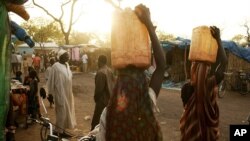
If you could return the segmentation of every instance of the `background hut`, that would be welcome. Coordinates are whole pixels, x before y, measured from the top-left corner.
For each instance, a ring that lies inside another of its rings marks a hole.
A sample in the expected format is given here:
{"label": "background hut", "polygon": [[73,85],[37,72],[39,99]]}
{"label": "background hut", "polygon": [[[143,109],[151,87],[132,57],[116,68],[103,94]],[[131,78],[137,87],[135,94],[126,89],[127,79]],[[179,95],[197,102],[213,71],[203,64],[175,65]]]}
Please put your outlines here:
{"label": "background hut", "polygon": [[191,64],[189,60],[188,59],[188,55],[189,51],[190,41],[185,39],[180,38],[176,38],[176,40],[172,41],[161,41],[161,44],[165,52],[166,58],[166,64],[167,68],[166,70],[170,76],[169,80],[175,83],[179,82],[184,81],[189,78],[190,75],[189,72]]}
{"label": "background hut", "polygon": [[[162,41],[161,44],[166,54],[166,59],[167,71],[170,75],[170,80],[175,83],[179,82],[184,81],[190,78],[190,71],[191,63],[188,59],[189,50],[190,44],[190,40],[177,37],[174,41]],[[239,74],[241,73],[245,73],[249,75],[250,75],[250,48],[244,48],[236,44],[235,42],[231,41],[222,41],[222,45],[225,49],[227,54],[228,60],[228,64],[226,72],[225,79],[231,78],[229,80],[233,88],[231,89],[237,89],[239,86],[240,82],[239,78],[240,78]],[[230,77],[226,75],[231,74]],[[249,87],[249,81],[247,81],[248,85]]]}

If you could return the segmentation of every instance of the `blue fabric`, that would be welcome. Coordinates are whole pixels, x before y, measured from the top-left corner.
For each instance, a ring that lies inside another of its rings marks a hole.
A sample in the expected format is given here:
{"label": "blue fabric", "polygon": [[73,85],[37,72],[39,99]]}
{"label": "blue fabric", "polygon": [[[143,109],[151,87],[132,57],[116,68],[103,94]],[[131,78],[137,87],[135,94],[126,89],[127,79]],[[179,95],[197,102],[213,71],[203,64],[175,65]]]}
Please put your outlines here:
{"label": "blue fabric", "polygon": [[34,42],[23,28],[13,21],[10,22],[11,26],[11,29],[12,33],[16,36],[18,40],[23,41],[27,44],[30,46],[28,47],[34,47],[35,45],[35,43]]}
{"label": "blue fabric", "polygon": [[250,48],[245,48],[237,45],[235,42],[231,41],[223,41],[222,44],[223,47],[231,52],[237,56],[244,59],[245,60],[249,62],[250,62]]}
{"label": "blue fabric", "polygon": [[[232,41],[222,41],[222,46],[229,51],[239,57],[249,62],[250,62],[250,48],[245,48],[240,46],[234,42]],[[168,51],[172,49],[173,47],[177,47],[181,49],[184,49],[190,46],[191,40],[182,38],[180,37],[178,37],[174,40],[176,41],[161,41],[161,43],[162,47]]]}

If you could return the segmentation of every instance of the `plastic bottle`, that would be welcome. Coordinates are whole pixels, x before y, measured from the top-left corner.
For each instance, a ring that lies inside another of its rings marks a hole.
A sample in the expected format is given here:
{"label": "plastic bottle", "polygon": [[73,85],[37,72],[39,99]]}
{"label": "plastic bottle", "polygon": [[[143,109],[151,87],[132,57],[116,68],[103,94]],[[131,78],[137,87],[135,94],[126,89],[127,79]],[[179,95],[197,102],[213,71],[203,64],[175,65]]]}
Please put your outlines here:
{"label": "plastic bottle", "polygon": [[117,69],[124,68],[129,65],[133,65],[139,68],[147,68],[150,66],[151,62],[151,53],[150,42],[148,32],[145,25],[140,21],[136,15],[133,10],[127,8],[127,9],[123,10],[119,9],[114,12],[113,17],[112,25],[111,42],[111,63],[113,67]]}
{"label": "plastic bottle", "polygon": [[194,27],[192,34],[192,40],[191,40],[189,56],[189,60],[194,61],[204,61],[212,63],[214,63],[216,60],[217,55],[218,47],[217,41],[214,39],[208,26],[200,26],[195,28]]}

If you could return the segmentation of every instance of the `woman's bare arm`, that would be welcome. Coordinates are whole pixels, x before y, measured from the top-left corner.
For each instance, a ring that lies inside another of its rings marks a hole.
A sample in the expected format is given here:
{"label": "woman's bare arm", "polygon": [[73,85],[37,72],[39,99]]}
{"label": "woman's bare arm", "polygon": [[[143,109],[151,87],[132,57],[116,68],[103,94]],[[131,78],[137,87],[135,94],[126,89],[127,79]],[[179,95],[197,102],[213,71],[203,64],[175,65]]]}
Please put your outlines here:
{"label": "woman's bare arm", "polygon": [[136,5],[135,12],[142,23],[144,23],[148,30],[152,45],[154,56],[156,64],[156,68],[151,78],[149,86],[153,89],[157,96],[158,96],[161,86],[162,82],[164,78],[165,66],[165,58],[164,53],[162,47],[161,47],[157,36],[155,32],[155,28],[152,23],[150,16],[150,12],[148,8],[141,4],[137,6]]}
{"label": "woman's bare arm", "polygon": [[216,27],[214,26],[212,26],[210,27],[212,35],[216,40],[218,45],[218,51],[216,61],[215,65],[214,63],[215,69],[215,73],[216,83],[218,84],[222,81],[224,77],[224,73],[226,69],[228,61],[224,48],[222,46],[220,35],[220,30]]}

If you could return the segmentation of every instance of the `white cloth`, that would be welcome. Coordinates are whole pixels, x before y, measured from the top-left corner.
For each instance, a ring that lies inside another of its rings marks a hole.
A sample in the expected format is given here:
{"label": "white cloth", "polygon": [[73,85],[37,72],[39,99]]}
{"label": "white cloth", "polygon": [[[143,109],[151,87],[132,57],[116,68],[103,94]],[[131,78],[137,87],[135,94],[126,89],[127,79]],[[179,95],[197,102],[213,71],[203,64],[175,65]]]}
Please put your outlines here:
{"label": "white cloth", "polygon": [[45,77],[46,81],[48,81],[50,72],[51,72],[51,66],[50,66],[46,69],[45,73]]}
{"label": "white cloth", "polygon": [[60,56],[67,52],[66,50],[62,49],[60,49],[57,53],[57,58],[59,61]]}
{"label": "white cloth", "polygon": [[16,54],[12,54],[11,57],[11,63],[18,63],[17,55]]}
{"label": "white cloth", "polygon": [[51,68],[47,85],[48,89],[48,94],[52,94],[55,99],[55,103],[56,121],[56,125],[63,129],[67,128],[71,128],[71,129],[75,127],[76,123],[75,113],[74,100],[72,88],[72,72],[71,72],[68,64],[65,65],[58,62],[56,62]]}
{"label": "white cloth", "polygon": [[[94,130],[89,133],[92,134],[96,134],[96,141],[106,141],[105,137],[106,131],[106,116],[107,110],[105,107],[101,115],[99,124],[98,124]],[[153,107],[152,108],[157,110],[155,111],[159,111],[159,108],[157,107],[156,100],[156,95],[153,89],[149,87],[149,88],[148,92],[150,97],[153,104]]]}
{"label": "white cloth", "polygon": [[150,86],[148,92],[150,97],[153,104],[153,110],[157,112],[161,112],[160,111],[157,105],[156,95],[154,91]]}
{"label": "white cloth", "polygon": [[82,57],[82,61],[84,64],[88,63],[88,58],[87,54],[84,54]]}
{"label": "white cloth", "polygon": [[22,61],[22,56],[19,54],[16,55],[18,63],[21,63]]}

